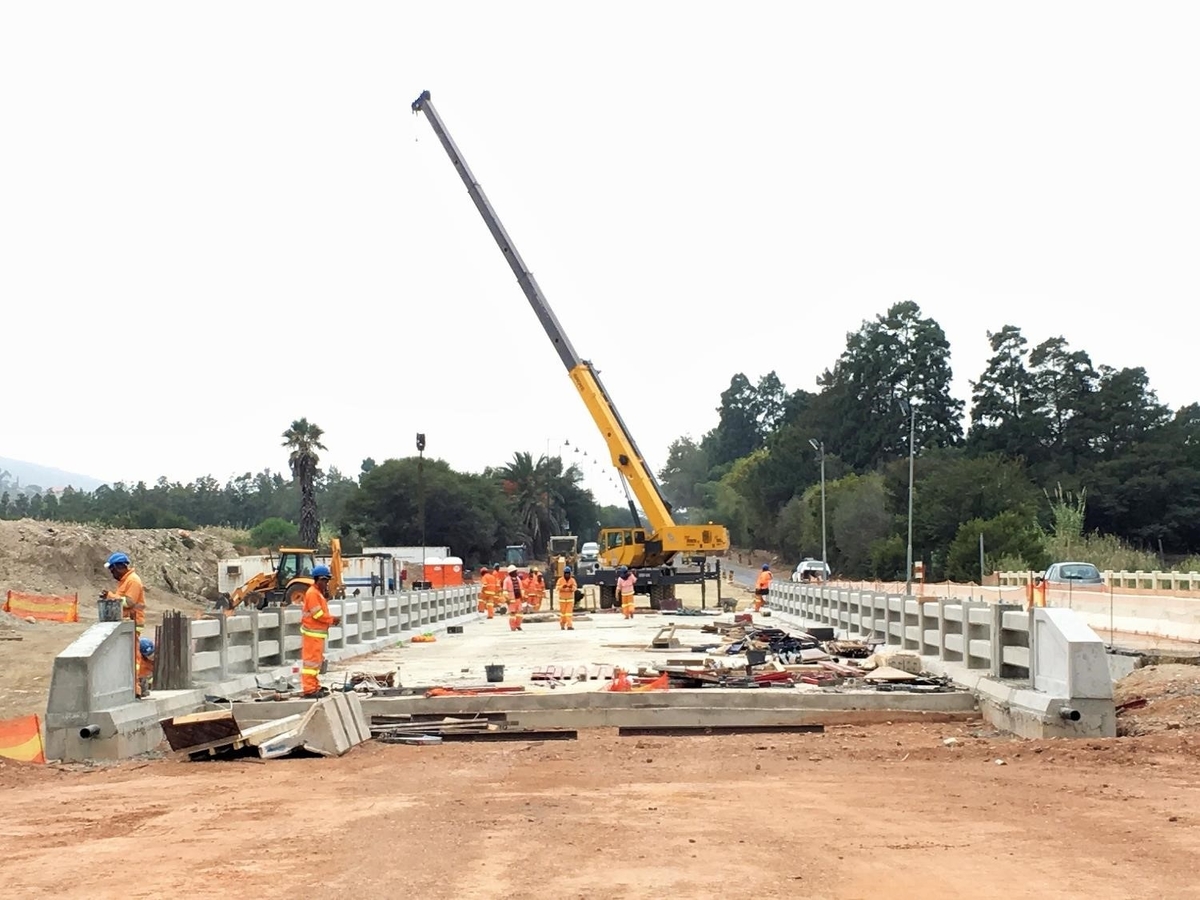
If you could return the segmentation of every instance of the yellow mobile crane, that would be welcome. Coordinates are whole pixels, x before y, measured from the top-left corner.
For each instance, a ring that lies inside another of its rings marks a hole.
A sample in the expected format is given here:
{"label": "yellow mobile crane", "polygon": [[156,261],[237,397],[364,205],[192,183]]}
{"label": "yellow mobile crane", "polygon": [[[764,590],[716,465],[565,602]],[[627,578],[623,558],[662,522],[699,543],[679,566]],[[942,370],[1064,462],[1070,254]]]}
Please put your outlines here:
{"label": "yellow mobile crane", "polygon": [[[578,582],[599,584],[601,607],[610,608],[615,600],[615,567],[625,565],[638,570],[637,592],[649,594],[652,608],[659,608],[662,599],[673,597],[675,584],[700,582],[708,575],[703,556],[729,548],[728,530],[721,524],[685,525],[675,523],[671,507],[590,361],[582,359],[576,352],[534,278],[521,257],[432,104],[429,90],[422,93],[412,104],[413,113],[424,113],[449,157],[560,358],[605,441],[626,491],[633,522],[632,527],[603,529],[599,536],[601,566],[591,575],[577,574]],[[697,571],[685,571],[673,564],[677,556],[698,561]],[[648,523],[642,524],[634,498],[644,512]]]}

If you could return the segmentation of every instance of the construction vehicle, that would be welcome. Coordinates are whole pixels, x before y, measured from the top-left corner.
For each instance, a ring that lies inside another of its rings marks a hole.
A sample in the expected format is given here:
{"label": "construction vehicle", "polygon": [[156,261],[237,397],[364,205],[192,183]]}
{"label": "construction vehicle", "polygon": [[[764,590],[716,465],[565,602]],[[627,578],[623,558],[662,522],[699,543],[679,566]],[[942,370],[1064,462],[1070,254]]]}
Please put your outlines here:
{"label": "construction vehicle", "polygon": [[[256,574],[229,594],[218,599],[216,609],[232,612],[240,607],[264,609],[273,604],[300,604],[308,588],[314,583],[311,573],[315,565],[315,550],[306,548],[281,548],[272,571]],[[331,577],[328,590],[330,599],[344,599],[344,582],[343,573],[346,563],[342,560],[340,539],[334,538],[331,542]]]}
{"label": "construction vehicle", "polygon": [[[424,91],[411,105],[414,114],[424,113],[470,195],[603,437],[623,485],[632,517],[632,528],[602,529],[599,536],[601,565],[591,575],[577,574],[577,582],[598,584],[601,608],[611,608],[615,603],[615,566],[624,565],[638,569],[637,592],[649,594],[652,608],[659,608],[663,599],[673,598],[675,584],[702,582],[708,575],[706,562],[700,562],[695,572],[682,570],[677,557],[706,559],[706,554],[722,552],[730,547],[727,528],[715,524],[693,525],[677,524],[659,485],[590,361],[580,358],[545,297],[434,108],[429,91]],[[647,520],[644,525],[638,511],[639,504]]]}
{"label": "construction vehicle", "polygon": [[578,577],[578,537],[573,535],[558,535],[549,537],[547,553],[548,553],[548,571],[551,578],[556,579],[562,575],[564,568],[569,566]]}
{"label": "construction vehicle", "polygon": [[524,567],[528,565],[528,547],[524,544],[517,544],[515,545],[507,545],[505,549],[505,564],[519,567]]}

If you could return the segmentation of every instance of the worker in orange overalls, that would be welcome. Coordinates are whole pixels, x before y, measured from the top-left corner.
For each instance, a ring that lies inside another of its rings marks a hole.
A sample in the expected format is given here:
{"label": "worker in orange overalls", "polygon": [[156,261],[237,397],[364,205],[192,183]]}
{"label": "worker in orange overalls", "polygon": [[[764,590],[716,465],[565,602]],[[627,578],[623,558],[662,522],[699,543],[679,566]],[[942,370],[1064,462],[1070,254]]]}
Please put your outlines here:
{"label": "worker in orange overalls", "polygon": [[324,660],[325,649],[329,628],[340,624],[340,617],[331,616],[326,596],[331,574],[330,568],[322,564],[314,567],[312,571],[314,582],[307,590],[302,600],[301,635],[301,691],[304,696],[318,696],[322,692],[319,677]]}
{"label": "worker in orange overalls", "polygon": [[137,699],[143,698],[142,685],[139,674],[144,668],[140,659],[140,641],[145,623],[145,589],[140,577],[132,568],[128,557],[125,553],[115,552],[108,557],[105,566],[118,584],[112,592],[107,590],[100,592],[103,599],[120,600],[123,618],[130,619],[134,624],[133,647],[134,679],[134,694]]}
{"label": "worker in orange overalls", "polygon": [[484,567],[484,573],[481,577],[480,612],[486,612],[488,619],[493,619],[495,610],[497,596],[499,589],[499,569],[493,572]]}
{"label": "worker in orange overalls", "polygon": [[563,568],[563,574],[556,581],[555,590],[558,600],[559,610],[560,630],[573,630],[573,612],[577,583],[572,574],[570,565]]}
{"label": "worker in orange overalls", "polygon": [[755,591],[754,611],[759,612],[763,608],[772,580],[772,575],[768,564],[763,564],[757,579]]}
{"label": "worker in orange overalls", "polygon": [[480,590],[477,603],[477,612],[482,613],[486,612],[486,603],[488,594],[493,581],[489,568],[485,565],[481,565],[479,572],[479,576]]}
{"label": "worker in orange overalls", "polygon": [[505,577],[502,583],[502,590],[504,601],[508,609],[510,631],[522,631],[522,593],[519,575],[515,566],[511,565],[507,568]]}
{"label": "worker in orange overalls", "polygon": [[540,612],[544,601],[546,588],[544,577],[538,568],[534,567],[532,570],[531,583],[531,588],[533,595],[532,599],[533,607],[535,612]]}
{"label": "worker in orange overalls", "polygon": [[617,569],[616,593],[620,600],[621,611],[625,620],[634,618],[635,598],[635,591],[637,576],[635,571],[631,570],[626,566],[622,565]]}

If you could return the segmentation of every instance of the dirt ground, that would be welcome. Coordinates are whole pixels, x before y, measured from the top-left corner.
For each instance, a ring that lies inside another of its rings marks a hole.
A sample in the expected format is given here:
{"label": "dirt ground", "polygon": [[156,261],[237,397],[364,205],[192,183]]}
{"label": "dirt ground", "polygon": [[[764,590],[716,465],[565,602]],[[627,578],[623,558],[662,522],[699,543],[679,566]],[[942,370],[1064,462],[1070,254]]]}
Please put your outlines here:
{"label": "dirt ground", "polygon": [[579,742],[459,743],[428,747],[365,744],[342,758],[196,763],[171,759],[133,761],[109,768],[0,766],[0,793],[4,798],[0,879],[8,896],[328,898],[419,896],[436,900],[538,896],[604,900],[624,898],[964,898],[1200,898],[1195,862],[1200,852],[1200,736],[1182,731],[1118,740],[1024,742],[980,735],[979,725],[882,725],[830,729],[826,734],[619,739],[611,729],[582,733]]}

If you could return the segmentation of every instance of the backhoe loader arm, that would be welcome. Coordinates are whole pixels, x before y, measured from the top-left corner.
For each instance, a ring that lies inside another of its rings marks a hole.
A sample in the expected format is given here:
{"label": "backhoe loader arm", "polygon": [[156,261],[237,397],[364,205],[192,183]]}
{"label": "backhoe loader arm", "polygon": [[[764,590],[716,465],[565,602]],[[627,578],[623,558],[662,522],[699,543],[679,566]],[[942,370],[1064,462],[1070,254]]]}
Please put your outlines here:
{"label": "backhoe loader arm", "polygon": [[424,113],[467,189],[472,199],[564,365],[605,441],[614,465],[629,484],[655,533],[674,526],[671,507],[664,498],[659,484],[590,362],[579,357],[541,290],[513,243],[431,102],[429,91],[424,91],[412,104],[413,113]]}

